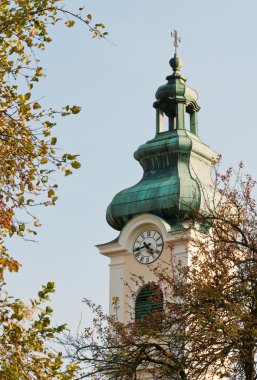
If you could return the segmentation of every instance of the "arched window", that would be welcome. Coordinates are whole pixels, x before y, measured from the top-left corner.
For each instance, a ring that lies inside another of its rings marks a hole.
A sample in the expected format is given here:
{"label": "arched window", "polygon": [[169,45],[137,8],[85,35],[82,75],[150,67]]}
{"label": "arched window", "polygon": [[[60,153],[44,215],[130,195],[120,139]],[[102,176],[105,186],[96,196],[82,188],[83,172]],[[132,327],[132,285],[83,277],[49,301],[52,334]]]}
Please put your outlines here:
{"label": "arched window", "polygon": [[146,285],[139,291],[139,292],[136,299],[135,306],[135,320],[138,320],[149,316],[154,313],[163,311],[163,294],[160,288],[160,287],[155,284],[151,283],[150,283]]}

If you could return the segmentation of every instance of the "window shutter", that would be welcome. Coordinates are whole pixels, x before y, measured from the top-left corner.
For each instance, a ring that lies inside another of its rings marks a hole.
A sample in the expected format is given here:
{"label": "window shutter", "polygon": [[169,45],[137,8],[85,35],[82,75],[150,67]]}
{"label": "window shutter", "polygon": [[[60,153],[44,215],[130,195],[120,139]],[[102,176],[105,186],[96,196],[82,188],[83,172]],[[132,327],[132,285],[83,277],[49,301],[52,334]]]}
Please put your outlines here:
{"label": "window shutter", "polygon": [[155,312],[158,312],[163,311],[163,294],[161,290],[157,285],[149,284],[148,284],[141,289],[136,299],[135,306],[135,320],[137,320],[145,317]]}

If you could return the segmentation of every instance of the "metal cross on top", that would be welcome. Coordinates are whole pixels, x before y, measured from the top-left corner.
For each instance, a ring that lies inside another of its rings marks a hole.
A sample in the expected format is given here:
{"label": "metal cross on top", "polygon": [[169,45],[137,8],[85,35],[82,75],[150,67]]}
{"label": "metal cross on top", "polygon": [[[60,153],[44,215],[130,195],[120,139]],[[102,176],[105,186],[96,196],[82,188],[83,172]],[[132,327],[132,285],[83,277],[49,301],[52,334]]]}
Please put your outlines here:
{"label": "metal cross on top", "polygon": [[178,32],[174,29],[172,33],[171,31],[171,37],[174,38],[175,54],[177,53],[178,43],[181,43],[181,39],[178,35]]}

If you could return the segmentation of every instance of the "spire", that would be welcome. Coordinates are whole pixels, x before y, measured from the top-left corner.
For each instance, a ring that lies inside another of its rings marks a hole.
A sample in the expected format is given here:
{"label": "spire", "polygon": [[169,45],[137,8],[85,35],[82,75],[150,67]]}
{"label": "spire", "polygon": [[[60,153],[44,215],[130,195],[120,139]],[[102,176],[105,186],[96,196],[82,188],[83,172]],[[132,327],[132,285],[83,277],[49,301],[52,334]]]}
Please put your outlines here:
{"label": "spire", "polygon": [[177,49],[179,45],[177,44],[181,43],[181,39],[178,34],[178,30],[177,32],[175,29],[171,32],[171,36],[174,40],[174,44],[173,42],[175,49],[174,57],[169,61],[170,65],[173,69],[173,71],[176,75],[177,74],[179,73],[182,66],[182,62],[178,56],[177,58]]}
{"label": "spire", "polygon": [[[202,143],[198,136],[197,114],[200,109],[197,103],[198,96],[196,91],[187,86],[186,79],[179,73],[183,63],[177,55],[177,46],[180,39],[176,31],[171,33],[174,39],[175,51],[174,57],[169,61],[174,73],[166,77],[167,83],[158,88],[156,94],[156,100],[153,105],[156,110],[156,136],[139,147],[134,154],[135,159],[139,162],[144,171],[142,179],[135,185],[120,192],[114,197],[107,210],[107,221],[114,229],[121,230],[130,219],[137,215],[144,213],[151,213],[164,219],[174,229],[180,229],[184,215],[188,215],[192,209],[200,209],[203,202],[202,189],[212,186],[210,172],[212,167],[213,159],[216,155],[209,147]],[[168,118],[168,130],[165,130],[163,121],[164,117]],[[190,129],[186,128],[186,117],[190,118]]]}
{"label": "spire", "polygon": [[172,33],[171,31],[171,36],[174,40],[175,54],[176,55],[177,53],[178,43],[181,43],[181,39],[178,34],[177,30],[174,29]]}

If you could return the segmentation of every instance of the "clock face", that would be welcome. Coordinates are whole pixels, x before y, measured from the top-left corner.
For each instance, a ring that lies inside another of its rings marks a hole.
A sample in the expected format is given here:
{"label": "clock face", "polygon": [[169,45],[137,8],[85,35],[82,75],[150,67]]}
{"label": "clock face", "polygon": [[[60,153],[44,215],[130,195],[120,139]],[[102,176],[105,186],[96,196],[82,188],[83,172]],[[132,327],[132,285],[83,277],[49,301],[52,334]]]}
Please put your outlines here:
{"label": "clock face", "polygon": [[143,264],[149,264],[153,262],[157,259],[158,259],[162,252],[163,248],[163,240],[161,236],[157,231],[151,230],[147,230],[140,234],[137,238],[134,244],[133,249],[133,253],[137,261],[138,261]]}

